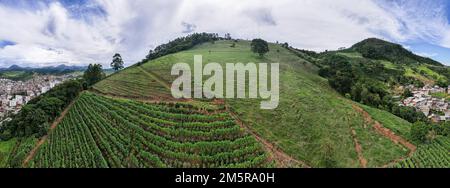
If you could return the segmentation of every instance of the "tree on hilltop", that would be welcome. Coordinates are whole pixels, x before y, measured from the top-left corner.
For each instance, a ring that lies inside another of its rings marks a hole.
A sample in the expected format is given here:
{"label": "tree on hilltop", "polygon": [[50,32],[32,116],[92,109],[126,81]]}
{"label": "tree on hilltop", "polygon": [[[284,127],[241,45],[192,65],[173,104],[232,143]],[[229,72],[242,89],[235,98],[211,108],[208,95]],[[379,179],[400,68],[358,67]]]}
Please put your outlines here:
{"label": "tree on hilltop", "polygon": [[87,69],[84,73],[83,77],[86,83],[90,86],[94,84],[99,81],[105,77],[105,73],[103,72],[102,65],[98,64],[90,64]]}
{"label": "tree on hilltop", "polygon": [[251,48],[252,52],[257,53],[258,53],[260,57],[264,56],[265,53],[269,52],[269,50],[268,43],[265,41],[261,39],[253,39],[251,43]]}
{"label": "tree on hilltop", "polygon": [[232,38],[230,33],[226,33],[224,38],[227,40],[231,40]]}
{"label": "tree on hilltop", "polygon": [[113,70],[117,71],[124,68],[124,63],[122,58],[120,54],[118,53],[116,53],[113,57],[113,61],[111,62],[111,66],[113,69]]}

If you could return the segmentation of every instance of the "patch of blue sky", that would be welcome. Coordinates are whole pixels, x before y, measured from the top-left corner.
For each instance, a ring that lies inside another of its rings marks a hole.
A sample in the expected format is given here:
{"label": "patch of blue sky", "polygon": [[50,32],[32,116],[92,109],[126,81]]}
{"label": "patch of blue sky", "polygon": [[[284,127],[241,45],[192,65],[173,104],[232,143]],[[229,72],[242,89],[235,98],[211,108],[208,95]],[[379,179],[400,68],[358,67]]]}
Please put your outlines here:
{"label": "patch of blue sky", "polygon": [[3,48],[7,46],[11,46],[17,44],[15,42],[6,40],[0,40],[0,48]]}
{"label": "patch of blue sky", "polygon": [[94,2],[96,1],[88,0],[41,0],[37,1],[33,0],[0,0],[0,4],[3,5],[19,9],[34,10],[39,10],[43,8],[47,8],[51,3],[59,3],[68,10],[70,16],[79,19],[84,19],[88,21],[91,16],[103,16],[108,13],[99,5]]}
{"label": "patch of blue sky", "polygon": [[419,55],[428,57],[444,64],[450,66],[450,49],[448,48],[443,47],[426,43],[403,43],[404,46],[407,47],[413,52]]}
{"label": "patch of blue sky", "polygon": [[447,20],[450,25],[450,1],[448,1],[446,7]]}

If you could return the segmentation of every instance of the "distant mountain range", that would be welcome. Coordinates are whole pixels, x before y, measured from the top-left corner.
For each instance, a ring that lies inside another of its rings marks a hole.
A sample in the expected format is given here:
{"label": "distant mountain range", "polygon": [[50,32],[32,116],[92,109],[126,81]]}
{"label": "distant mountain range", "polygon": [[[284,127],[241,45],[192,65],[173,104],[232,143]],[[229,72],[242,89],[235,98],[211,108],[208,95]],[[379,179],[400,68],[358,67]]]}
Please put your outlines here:
{"label": "distant mountain range", "polygon": [[86,69],[88,67],[84,66],[69,66],[62,64],[61,65],[55,66],[49,66],[37,68],[27,67],[22,67],[17,65],[13,65],[7,68],[0,68],[0,71],[26,71],[45,72],[57,72],[76,71],[82,71]]}

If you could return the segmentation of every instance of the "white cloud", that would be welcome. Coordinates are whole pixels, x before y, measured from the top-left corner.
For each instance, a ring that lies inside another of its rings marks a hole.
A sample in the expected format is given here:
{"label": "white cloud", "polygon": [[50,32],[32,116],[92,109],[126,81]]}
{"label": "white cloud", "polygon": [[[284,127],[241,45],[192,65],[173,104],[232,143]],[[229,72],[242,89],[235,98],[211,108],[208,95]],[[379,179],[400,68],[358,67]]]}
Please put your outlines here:
{"label": "white cloud", "polygon": [[89,14],[87,19],[82,19],[72,16],[70,11],[73,7],[66,8],[59,3],[51,3],[34,10],[13,8],[0,5],[0,17],[9,19],[0,19],[0,40],[14,41],[17,45],[0,48],[0,67],[7,62],[11,64],[31,64],[36,66],[53,65],[62,63],[78,65],[97,62],[107,65],[115,52],[121,53],[128,66],[146,56],[149,49],[182,35],[187,23],[198,32],[216,32],[220,34],[231,33],[233,37],[248,39],[259,37],[272,41],[288,42],[295,47],[320,51],[349,46],[368,37],[379,37],[401,42],[418,39],[431,39],[440,45],[450,46],[450,29],[443,22],[441,12],[433,17],[426,16],[434,7],[425,7],[427,10],[417,16],[410,15],[413,5],[398,5],[387,7],[387,3],[380,5],[379,1],[363,0],[279,0],[275,1],[261,0],[192,0],[188,1],[174,0],[113,0],[96,0],[86,6],[96,4],[102,8],[107,15]]}
{"label": "white cloud", "polygon": [[400,41],[409,40],[413,40],[426,41],[431,44],[438,45],[450,48],[450,25],[447,16],[447,0],[436,0],[432,1],[426,0],[415,0],[413,1],[409,0],[387,1],[384,3],[379,4],[390,14],[401,23],[400,34],[404,36],[404,39],[394,38]]}
{"label": "white cloud", "polygon": [[0,39],[6,39],[14,42],[18,44],[13,46],[8,46],[0,50],[0,62],[12,64],[30,64],[37,66],[53,65],[62,63],[79,65],[94,62],[114,51],[114,44],[109,41],[106,34],[101,31],[107,31],[101,20],[94,25],[87,24],[85,21],[71,18],[66,9],[58,3],[53,3],[47,7],[33,11],[13,9],[8,7],[0,6],[0,17],[10,19],[0,19]]}

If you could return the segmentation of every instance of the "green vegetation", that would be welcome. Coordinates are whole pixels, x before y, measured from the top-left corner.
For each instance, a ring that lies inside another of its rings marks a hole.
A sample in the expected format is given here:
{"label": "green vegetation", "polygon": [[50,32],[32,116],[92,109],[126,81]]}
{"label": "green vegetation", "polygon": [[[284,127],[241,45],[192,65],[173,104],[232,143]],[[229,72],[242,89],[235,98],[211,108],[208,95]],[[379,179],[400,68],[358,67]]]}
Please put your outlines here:
{"label": "green vegetation", "polygon": [[445,99],[446,101],[450,101],[450,95],[448,93],[444,92],[437,92],[439,93],[434,93],[430,94],[432,97],[440,99]]}
{"label": "green vegetation", "polygon": [[0,71],[0,78],[11,79],[9,80],[24,81],[32,78],[34,73],[33,73],[29,71]]}
{"label": "green vegetation", "polygon": [[100,64],[89,64],[89,65],[86,71],[84,72],[83,77],[84,80],[88,87],[100,81],[101,80],[106,76],[104,72],[103,73],[102,65]]}
{"label": "green vegetation", "polygon": [[407,77],[412,78],[416,80],[421,82],[423,84],[421,85],[430,84],[434,84],[434,80],[431,79],[426,77],[415,71],[410,67],[404,67],[405,73],[404,71],[404,76]]}
{"label": "green vegetation", "polygon": [[386,111],[381,110],[364,105],[360,105],[364,110],[370,114],[373,119],[381,123],[385,127],[391,130],[398,135],[402,136],[403,138],[408,139],[410,136],[410,129],[412,125],[412,124],[405,120],[399,117],[393,115]]}
{"label": "green vegetation", "polygon": [[124,68],[124,63],[120,54],[117,53],[113,56],[113,60],[110,65],[111,65],[111,66],[114,71],[116,71],[120,70]]}
{"label": "green vegetation", "polygon": [[358,52],[338,52],[337,55],[346,56],[344,57],[353,58],[363,58],[361,54]]}
{"label": "green vegetation", "polygon": [[415,141],[417,143],[423,143],[426,141],[426,137],[429,130],[429,129],[425,123],[421,122],[416,122],[411,126],[411,130],[410,135],[411,139]]}
{"label": "green vegetation", "polygon": [[30,152],[35,146],[38,140],[33,134],[33,136],[18,138],[18,139],[17,143],[13,150],[10,154],[10,157],[7,162],[6,167],[15,168],[21,168],[24,160]]}
{"label": "green vegetation", "polygon": [[[343,95],[357,102],[373,107],[388,111],[412,123],[419,121],[427,121],[427,118],[420,112],[411,107],[399,107],[394,101],[392,95],[394,88],[398,85],[406,85],[408,84],[423,85],[421,81],[409,79],[413,76],[408,76],[408,70],[413,70],[409,67],[404,73],[400,70],[387,68],[378,61],[374,61],[369,59],[361,59],[357,60],[333,54],[325,54],[321,61],[322,67],[319,72],[320,75],[328,79],[330,86]],[[406,95],[411,95],[411,93],[403,93]]]}
{"label": "green vegetation", "polygon": [[123,99],[116,99],[103,97],[87,92],[82,94],[57,128],[50,133],[48,141],[40,149],[30,165],[32,167],[175,167],[266,167],[272,164],[260,144],[254,138],[243,131],[227,113],[215,112],[216,109],[198,109],[193,105],[185,103],[168,103],[150,104]]}
{"label": "green vegetation", "polygon": [[121,96],[130,98],[141,99],[157,99],[164,98],[166,99],[171,98],[171,94],[169,90],[152,77],[146,71],[139,67],[132,68],[126,69],[117,73],[110,77],[101,81],[93,86],[93,89],[101,93],[116,96]]}
{"label": "green vegetation", "polygon": [[428,144],[420,145],[415,153],[410,157],[406,159],[401,161],[391,167],[400,168],[450,168],[450,137],[440,137],[435,139],[432,143]]}
{"label": "green vegetation", "polygon": [[9,158],[10,155],[17,141],[17,139],[11,139],[7,141],[0,141],[0,168],[5,167]]}
{"label": "green vegetation", "polygon": [[[250,44],[252,52],[259,54],[260,58],[261,57],[269,51],[268,43],[265,41],[261,39],[254,39],[253,41],[252,39],[251,46]],[[232,46],[235,47],[235,43],[234,42]]]}
{"label": "green vegetation", "polygon": [[398,66],[397,66],[391,62],[389,61],[383,60],[379,60],[380,63],[383,64],[386,69],[390,69],[397,70],[399,69]]}
{"label": "green vegetation", "polygon": [[361,53],[363,57],[371,59],[385,60],[399,64],[414,64],[419,62],[430,65],[437,66],[443,66],[443,65],[429,58],[425,58],[420,56],[418,56],[407,50],[402,47],[401,45],[392,43],[378,39],[374,38],[370,38],[360,42],[352,46],[351,50],[357,51],[357,52]]}
{"label": "green vegetation", "polygon": [[[213,43],[221,38],[217,35],[219,34],[211,33],[195,33],[185,37],[181,37],[169,42],[170,43],[163,44],[157,47],[153,50],[150,50],[148,54],[145,59],[144,59],[136,65],[140,65],[147,62],[147,61],[162,57],[166,55],[171,54],[185,50],[187,50],[199,44],[201,44],[207,42],[211,42]],[[227,39],[231,39],[232,38],[228,35]]]}

